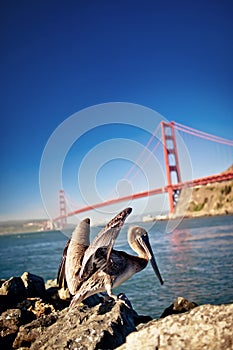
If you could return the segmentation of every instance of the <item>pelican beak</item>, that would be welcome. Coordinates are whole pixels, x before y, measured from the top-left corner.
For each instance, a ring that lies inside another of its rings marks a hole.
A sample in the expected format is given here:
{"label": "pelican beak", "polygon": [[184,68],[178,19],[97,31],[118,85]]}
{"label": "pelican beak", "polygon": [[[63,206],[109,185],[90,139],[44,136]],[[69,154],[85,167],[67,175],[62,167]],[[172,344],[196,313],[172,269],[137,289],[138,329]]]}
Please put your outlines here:
{"label": "pelican beak", "polygon": [[140,242],[146,253],[154,271],[159,280],[162,286],[164,283],[157,265],[152,249],[150,244],[149,239],[147,235],[142,235],[141,238],[141,242]]}

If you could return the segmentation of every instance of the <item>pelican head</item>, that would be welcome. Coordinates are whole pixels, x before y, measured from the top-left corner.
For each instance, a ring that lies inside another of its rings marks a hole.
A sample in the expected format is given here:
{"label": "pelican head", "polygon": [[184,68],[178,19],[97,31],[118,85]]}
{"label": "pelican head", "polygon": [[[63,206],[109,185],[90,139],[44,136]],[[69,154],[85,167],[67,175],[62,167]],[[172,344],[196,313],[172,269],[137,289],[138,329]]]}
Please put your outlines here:
{"label": "pelican head", "polygon": [[146,230],[141,227],[137,226],[134,226],[129,228],[128,235],[128,241],[133,250],[138,253],[140,257],[144,259],[149,260],[155,273],[159,280],[162,285],[164,283],[158,268],[152,249],[149,240],[148,234]]}

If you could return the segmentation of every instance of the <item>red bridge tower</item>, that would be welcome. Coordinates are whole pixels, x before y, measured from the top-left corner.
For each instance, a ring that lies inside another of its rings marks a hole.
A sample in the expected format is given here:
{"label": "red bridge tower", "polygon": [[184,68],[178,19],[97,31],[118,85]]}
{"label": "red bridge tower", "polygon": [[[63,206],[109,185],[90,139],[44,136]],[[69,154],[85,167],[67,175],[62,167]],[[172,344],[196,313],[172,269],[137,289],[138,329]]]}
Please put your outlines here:
{"label": "red bridge tower", "polygon": [[67,225],[67,216],[66,205],[65,194],[64,190],[60,190],[59,193],[59,200],[60,216],[60,226],[61,230],[63,228]]}
{"label": "red bridge tower", "polygon": [[170,210],[170,214],[174,213],[175,207],[177,203],[180,192],[180,189],[173,189],[173,184],[180,183],[181,181],[180,167],[179,164],[177,147],[174,126],[174,122],[169,123],[167,122],[161,122],[163,145],[165,162],[167,181],[168,194]]}

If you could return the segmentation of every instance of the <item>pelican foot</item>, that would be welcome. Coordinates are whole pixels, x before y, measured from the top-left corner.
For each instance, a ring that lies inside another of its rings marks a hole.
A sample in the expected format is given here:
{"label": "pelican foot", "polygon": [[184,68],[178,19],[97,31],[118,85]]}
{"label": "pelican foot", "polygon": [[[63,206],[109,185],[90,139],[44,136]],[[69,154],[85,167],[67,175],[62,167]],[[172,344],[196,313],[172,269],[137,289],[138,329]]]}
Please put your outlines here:
{"label": "pelican foot", "polygon": [[113,294],[112,293],[110,297],[107,293],[101,293],[102,297],[104,298],[103,302],[106,303],[118,302],[122,303],[129,308],[132,308],[132,306],[129,300],[125,294],[124,293],[120,293],[120,294],[116,296]]}

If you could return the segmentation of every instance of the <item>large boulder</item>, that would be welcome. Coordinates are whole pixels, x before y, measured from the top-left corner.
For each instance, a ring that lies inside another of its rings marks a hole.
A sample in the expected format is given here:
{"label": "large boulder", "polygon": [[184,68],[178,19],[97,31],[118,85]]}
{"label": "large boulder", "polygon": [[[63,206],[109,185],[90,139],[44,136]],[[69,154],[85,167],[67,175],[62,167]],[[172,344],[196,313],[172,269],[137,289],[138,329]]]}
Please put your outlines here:
{"label": "large boulder", "polygon": [[0,288],[0,295],[6,299],[6,303],[11,304],[24,300],[27,296],[27,292],[23,282],[21,278],[19,277],[11,277],[10,279],[5,281]]}
{"label": "large boulder", "polygon": [[[134,321],[136,315],[135,311],[121,302],[105,302],[89,309],[87,306],[79,307],[74,307],[72,310],[66,309],[59,313],[57,321],[48,328],[41,324],[37,327],[36,322],[42,319],[35,320],[31,324],[20,327],[18,335],[14,343],[14,347],[24,346],[33,340],[30,349],[38,350],[53,349],[61,350],[66,349],[84,349],[88,350],[101,349],[114,349],[118,346],[124,343],[127,335],[136,329]],[[51,320],[52,313],[46,318]]]}
{"label": "large boulder", "polygon": [[185,349],[200,350],[204,349],[213,350],[220,349],[222,350],[233,349],[233,316],[233,304],[217,306],[211,305],[203,305],[195,308],[188,313],[185,313],[181,315],[171,315],[159,320],[154,320],[139,328],[138,332],[134,332],[129,335],[126,340],[126,343],[116,349],[119,350],[153,349],[162,350],[176,350]]}
{"label": "large boulder", "polygon": [[45,284],[43,278],[39,276],[32,274],[29,272],[24,272],[21,278],[25,286],[27,292],[27,296],[30,297],[43,297],[45,294]]}
{"label": "large boulder", "polygon": [[161,318],[168,316],[168,315],[177,314],[183,313],[189,311],[198,306],[196,303],[188,301],[188,300],[182,297],[178,297],[170,306],[165,309],[160,317]]}

